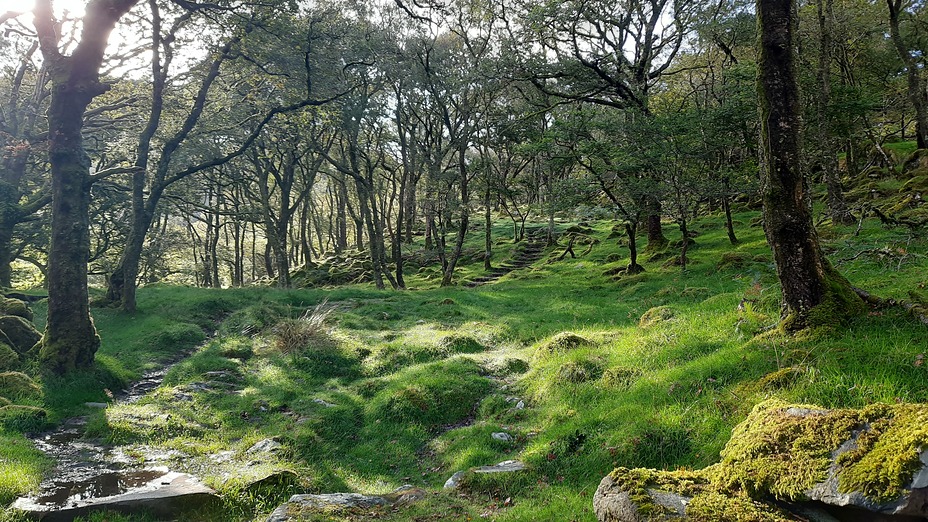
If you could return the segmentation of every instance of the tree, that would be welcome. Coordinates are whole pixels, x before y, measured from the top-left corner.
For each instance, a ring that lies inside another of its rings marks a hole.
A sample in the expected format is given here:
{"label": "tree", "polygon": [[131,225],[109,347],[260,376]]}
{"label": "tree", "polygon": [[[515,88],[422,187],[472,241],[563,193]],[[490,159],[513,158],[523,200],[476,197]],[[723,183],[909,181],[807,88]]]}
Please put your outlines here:
{"label": "tree", "polygon": [[807,179],[802,170],[800,150],[801,119],[796,65],[795,34],[797,15],[796,0],[757,0],[759,34],[758,51],[759,74],[758,83],[762,147],[765,159],[761,170],[764,226],[768,242],[772,248],[782,292],[781,327],[789,332],[839,321],[861,312],[863,304],[846,279],[833,268],[824,256],[812,221],[810,192]]}
{"label": "tree", "polygon": [[34,12],[34,24],[39,40],[41,52],[51,78],[51,99],[47,114],[49,130],[48,150],[52,181],[52,235],[49,254],[48,280],[49,290],[46,330],[40,343],[39,356],[43,368],[53,373],[63,374],[91,366],[100,341],[89,312],[87,277],[89,246],[90,159],[83,146],[82,129],[87,108],[94,98],[106,92],[110,87],[100,79],[100,74],[109,35],[120,20],[139,0],[91,0],[87,5],[79,41],[70,55],[63,54],[51,0],[37,0]]}

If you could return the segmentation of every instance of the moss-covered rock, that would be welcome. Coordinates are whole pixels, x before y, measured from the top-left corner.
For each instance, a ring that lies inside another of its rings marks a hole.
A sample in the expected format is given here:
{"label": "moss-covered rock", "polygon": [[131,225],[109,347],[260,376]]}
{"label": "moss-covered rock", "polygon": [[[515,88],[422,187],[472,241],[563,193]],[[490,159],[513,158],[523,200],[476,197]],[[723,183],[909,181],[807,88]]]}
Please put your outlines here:
{"label": "moss-covered rock", "polygon": [[538,346],[536,351],[536,355],[543,356],[550,354],[567,352],[581,347],[593,345],[591,341],[573,332],[560,332],[547,341]]}
{"label": "moss-covered rock", "polygon": [[717,269],[722,270],[731,268],[735,269],[739,269],[743,268],[752,261],[752,257],[749,253],[737,251],[727,252],[723,253],[719,261],[716,265]]}
{"label": "moss-covered rock", "polygon": [[8,343],[8,345],[21,354],[26,352],[33,348],[41,338],[41,334],[37,331],[32,323],[22,317],[13,315],[4,315],[0,317],[0,331],[3,335],[0,339]]}
{"label": "moss-covered rock", "polygon": [[0,396],[6,397],[15,400],[26,398],[36,398],[42,396],[42,389],[27,375],[21,372],[9,371],[0,373]]}
{"label": "moss-covered rock", "polygon": [[648,328],[669,320],[676,316],[673,309],[668,306],[658,306],[648,310],[639,318],[639,328]]}
{"label": "moss-covered rock", "polygon": [[[807,500],[835,506],[850,506],[880,514],[928,517],[928,422],[928,404],[873,405],[859,410],[829,410],[807,405],[791,405],[775,400],[768,400],[756,406],[747,419],[733,430],[732,438],[721,453],[721,461],[702,470],[669,472],[652,470],[618,468],[603,480],[594,500],[594,508],[600,520],[664,520],[675,517],[690,520],[806,520],[771,504],[783,500],[797,503],[797,513],[808,508]],[[633,518],[628,518],[629,506],[634,508]],[[781,371],[772,381],[789,374]],[[681,498],[668,505],[666,499]]]}
{"label": "moss-covered rock", "polygon": [[26,320],[31,322],[34,318],[33,312],[24,301],[17,299],[2,297],[4,298],[0,298],[0,315],[8,315],[21,317]]}
{"label": "moss-covered rock", "polygon": [[21,362],[20,355],[5,343],[0,342],[0,371],[5,371],[16,370],[20,368]]}

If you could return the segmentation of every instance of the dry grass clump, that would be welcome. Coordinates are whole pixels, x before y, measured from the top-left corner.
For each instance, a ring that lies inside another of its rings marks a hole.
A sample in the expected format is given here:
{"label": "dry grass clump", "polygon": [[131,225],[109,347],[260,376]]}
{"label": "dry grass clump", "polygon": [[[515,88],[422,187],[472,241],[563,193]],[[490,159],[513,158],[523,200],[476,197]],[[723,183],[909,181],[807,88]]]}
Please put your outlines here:
{"label": "dry grass clump", "polygon": [[273,329],[272,345],[277,351],[287,354],[297,353],[312,347],[324,348],[334,346],[334,341],[325,324],[336,308],[325,300],[295,319],[288,319],[280,322]]}

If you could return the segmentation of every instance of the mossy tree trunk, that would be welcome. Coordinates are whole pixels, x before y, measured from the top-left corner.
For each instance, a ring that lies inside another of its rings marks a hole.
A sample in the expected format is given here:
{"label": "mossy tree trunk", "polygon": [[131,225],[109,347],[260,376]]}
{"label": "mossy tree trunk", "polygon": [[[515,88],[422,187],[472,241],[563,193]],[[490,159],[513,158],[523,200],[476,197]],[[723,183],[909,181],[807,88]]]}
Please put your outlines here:
{"label": "mossy tree trunk", "polygon": [[49,256],[49,288],[47,325],[39,350],[40,361],[44,370],[60,374],[91,367],[100,341],[89,313],[87,278],[89,243],[90,160],[84,149],[82,135],[83,118],[90,101],[108,90],[108,86],[100,81],[99,74],[109,35],[118,21],[139,0],[93,0],[87,5],[80,40],[71,55],[63,55],[59,48],[59,35],[50,0],[37,0],[34,22],[43,58],[48,65],[52,83],[51,101],[47,114],[49,127],[48,142],[52,181],[52,232]]}
{"label": "mossy tree trunk", "polygon": [[838,321],[861,311],[862,303],[845,279],[832,268],[823,255],[812,219],[810,194],[807,177],[802,173],[800,151],[801,114],[796,68],[796,29],[798,17],[796,0],[757,0],[759,38],[759,77],[758,82],[762,145],[765,157],[761,174],[764,223],[767,239],[773,251],[779,280],[782,288],[782,327],[788,332]]}

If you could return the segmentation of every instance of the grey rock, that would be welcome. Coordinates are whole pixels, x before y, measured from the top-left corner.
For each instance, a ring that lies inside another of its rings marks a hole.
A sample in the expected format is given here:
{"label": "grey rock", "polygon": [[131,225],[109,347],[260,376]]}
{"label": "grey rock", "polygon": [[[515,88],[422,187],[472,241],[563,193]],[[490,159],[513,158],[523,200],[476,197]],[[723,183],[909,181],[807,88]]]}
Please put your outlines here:
{"label": "grey rock", "polygon": [[261,454],[270,454],[279,451],[282,447],[280,442],[272,438],[267,438],[256,443],[247,450],[246,449],[246,454],[250,455]]}
{"label": "grey rock", "polygon": [[296,495],[292,496],[288,502],[278,507],[269,517],[266,522],[286,522],[302,520],[303,516],[320,511],[326,513],[350,511],[355,509],[366,510],[389,507],[400,507],[407,506],[428,496],[426,491],[410,485],[405,485],[386,495],[367,495],[356,493],[339,493]]}
{"label": "grey rock", "polygon": [[335,407],[337,405],[336,404],[328,402],[322,399],[319,398],[315,398],[311,401],[313,402],[327,408]]}
{"label": "grey rock", "polygon": [[108,407],[108,403],[96,402],[85,402],[84,405],[86,407],[93,408],[104,409]]}
{"label": "grey rock", "polygon": [[495,440],[503,442],[510,442],[514,439],[510,434],[503,432],[495,432],[490,435]]}
{"label": "grey rock", "polygon": [[86,499],[69,500],[68,505],[46,504],[38,503],[33,499],[22,498],[17,500],[13,507],[26,512],[31,518],[39,518],[45,521],[68,521],[96,510],[108,510],[131,514],[143,511],[164,518],[177,519],[179,513],[188,510],[198,509],[220,501],[218,495],[211,489],[200,483],[196,478],[186,474],[170,472],[142,487],[125,493],[111,496]]}
{"label": "grey rock", "polygon": [[443,486],[444,489],[457,489],[462,479],[466,473],[465,471],[459,471],[450,476],[446,481]]}
{"label": "grey rock", "polygon": [[522,471],[528,468],[523,462],[516,460],[507,460],[491,466],[485,466],[477,467],[464,471],[459,471],[453,474],[445,483],[443,489],[457,489],[465,476],[470,473],[492,474],[495,473],[505,473]]}

